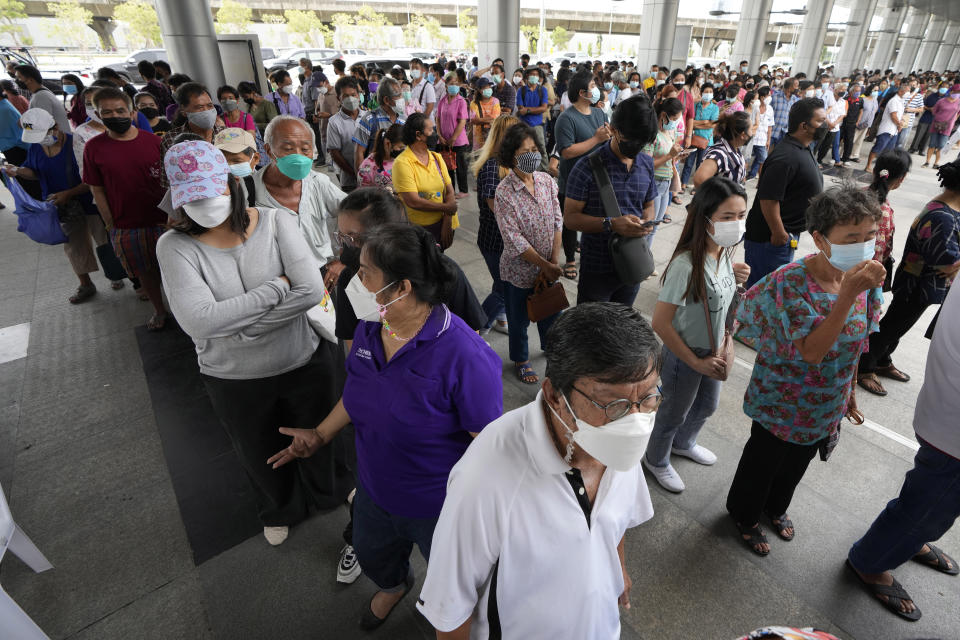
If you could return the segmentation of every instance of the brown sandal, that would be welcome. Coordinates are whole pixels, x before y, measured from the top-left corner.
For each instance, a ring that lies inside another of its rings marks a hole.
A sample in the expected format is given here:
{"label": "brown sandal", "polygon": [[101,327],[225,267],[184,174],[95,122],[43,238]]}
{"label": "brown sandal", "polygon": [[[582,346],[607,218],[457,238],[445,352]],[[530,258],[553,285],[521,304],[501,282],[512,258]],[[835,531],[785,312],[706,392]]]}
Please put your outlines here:
{"label": "brown sandal", "polygon": [[882,396],[886,396],[887,392],[883,387],[880,381],[875,373],[866,373],[864,374],[860,374],[857,381],[858,386],[875,395]]}
{"label": "brown sandal", "polygon": [[890,365],[883,367],[877,367],[873,370],[877,375],[897,381],[902,382],[908,382],[912,379],[909,375],[899,370],[891,363]]}

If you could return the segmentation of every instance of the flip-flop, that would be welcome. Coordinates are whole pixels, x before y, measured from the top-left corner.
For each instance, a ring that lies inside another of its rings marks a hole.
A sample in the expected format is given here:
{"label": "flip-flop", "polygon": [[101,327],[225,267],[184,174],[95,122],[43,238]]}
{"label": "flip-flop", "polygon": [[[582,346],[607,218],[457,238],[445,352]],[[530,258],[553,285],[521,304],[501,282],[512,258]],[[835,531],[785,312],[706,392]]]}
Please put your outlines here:
{"label": "flip-flop", "polygon": [[[859,386],[870,393],[880,396],[886,396],[887,392],[883,387],[876,375],[873,373],[867,373],[863,374],[860,374],[857,381],[858,386]],[[877,388],[872,388],[863,384],[866,382],[874,383]]]}
{"label": "flip-flop", "polygon": [[[933,544],[927,543],[930,551],[924,554],[920,554],[913,556],[912,560],[919,563],[932,568],[944,574],[954,576],[960,574],[960,567],[957,562]],[[948,568],[947,561],[952,565],[952,568]]]}
{"label": "flip-flop", "polygon": [[672,199],[672,203],[678,205],[682,205],[683,203],[679,196],[680,195],[674,195]]}
{"label": "flip-flop", "polygon": [[[920,619],[922,614],[919,608],[910,613],[900,610],[899,606],[902,601],[912,599],[899,582],[894,579],[892,585],[880,585],[867,582],[856,570],[847,558],[846,565],[854,575],[871,593],[883,606],[892,612],[905,619],[911,621],[916,621]],[[887,597],[886,601],[879,598],[881,595]]]}
{"label": "flip-flop", "polygon": [[880,376],[901,382],[908,382],[911,380],[911,376],[899,370],[892,364],[882,367],[874,367],[874,373]]}
{"label": "flip-flop", "polygon": [[672,218],[669,214],[665,214],[661,220],[662,224],[668,224],[672,222]]}

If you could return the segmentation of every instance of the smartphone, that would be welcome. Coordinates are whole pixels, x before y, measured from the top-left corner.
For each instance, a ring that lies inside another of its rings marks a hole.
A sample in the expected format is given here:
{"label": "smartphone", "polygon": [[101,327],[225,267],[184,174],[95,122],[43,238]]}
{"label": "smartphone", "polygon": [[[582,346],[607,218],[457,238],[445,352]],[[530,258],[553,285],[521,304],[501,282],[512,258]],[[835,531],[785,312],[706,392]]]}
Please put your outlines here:
{"label": "smartphone", "polygon": [[690,146],[685,149],[686,152],[691,152],[697,150],[697,147],[695,146]]}
{"label": "smartphone", "polygon": [[655,220],[651,221],[645,221],[642,226],[648,227],[652,227],[656,225],[658,225],[662,222],[659,220]]}

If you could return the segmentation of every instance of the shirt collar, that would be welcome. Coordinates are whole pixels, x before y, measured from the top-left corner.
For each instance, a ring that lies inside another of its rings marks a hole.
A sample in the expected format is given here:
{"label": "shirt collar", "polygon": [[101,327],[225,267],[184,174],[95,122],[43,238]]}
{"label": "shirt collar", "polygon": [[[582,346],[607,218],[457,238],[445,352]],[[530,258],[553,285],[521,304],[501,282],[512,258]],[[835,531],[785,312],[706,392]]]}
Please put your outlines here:
{"label": "shirt collar", "polygon": [[502,182],[505,182],[515,190],[513,191],[519,191],[525,188],[525,184],[519,178],[513,170],[511,169],[507,175],[503,178]]}
{"label": "shirt collar", "polygon": [[533,401],[523,409],[524,413],[522,420],[523,428],[523,435],[530,460],[537,472],[543,475],[557,475],[565,473],[571,468],[559,454],[549,431],[550,426],[547,422],[545,405],[542,389]]}

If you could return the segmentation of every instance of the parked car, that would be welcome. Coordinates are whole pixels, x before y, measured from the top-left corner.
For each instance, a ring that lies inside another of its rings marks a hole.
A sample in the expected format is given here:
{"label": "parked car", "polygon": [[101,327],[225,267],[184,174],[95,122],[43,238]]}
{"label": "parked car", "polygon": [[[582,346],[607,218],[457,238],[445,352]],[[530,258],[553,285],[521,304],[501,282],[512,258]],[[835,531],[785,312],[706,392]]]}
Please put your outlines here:
{"label": "parked car", "polygon": [[264,60],[264,65],[270,73],[280,69],[289,70],[299,66],[299,60],[305,57],[311,60],[312,63],[326,65],[331,64],[333,60],[343,58],[343,54],[337,50],[328,48],[314,49],[301,49],[288,50],[280,56],[276,58],[268,60]]}
{"label": "parked car", "polygon": [[435,50],[413,49],[396,49],[384,53],[383,57],[409,60],[413,58],[418,58],[424,63],[429,64],[437,61],[440,52]]}
{"label": "parked car", "polygon": [[356,49],[343,49],[342,52],[345,56],[367,56],[368,54],[364,50]]}
{"label": "parked car", "polygon": [[277,58],[279,54],[279,50],[275,48],[265,47],[260,49],[261,55],[261,60],[265,62],[268,60],[271,60]]}
{"label": "parked car", "polygon": [[370,56],[368,57],[355,60],[352,64],[363,64],[368,73],[373,70],[378,70],[383,74],[387,74],[392,70],[394,66],[398,65],[406,71],[409,69],[411,58],[401,57],[384,57]]}
{"label": "parked car", "polygon": [[68,73],[76,74],[86,85],[95,79],[89,72],[73,66],[58,67],[54,68],[49,65],[39,65],[29,47],[16,47],[0,46],[0,61],[5,69],[6,65],[10,62],[17,64],[29,64],[39,69],[44,85],[54,93],[62,94],[61,76]]}
{"label": "parked car", "polygon": [[127,77],[134,84],[141,84],[145,83],[145,79],[139,73],[137,66],[140,61],[145,60],[152,62],[159,60],[170,61],[167,52],[163,49],[144,49],[133,52],[123,63],[115,63],[104,65],[103,66],[110,68]]}

